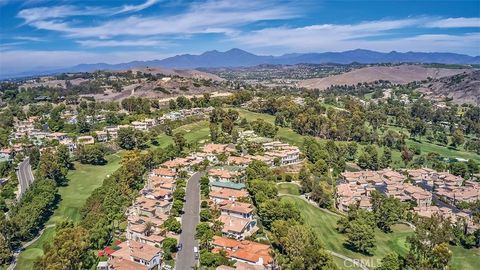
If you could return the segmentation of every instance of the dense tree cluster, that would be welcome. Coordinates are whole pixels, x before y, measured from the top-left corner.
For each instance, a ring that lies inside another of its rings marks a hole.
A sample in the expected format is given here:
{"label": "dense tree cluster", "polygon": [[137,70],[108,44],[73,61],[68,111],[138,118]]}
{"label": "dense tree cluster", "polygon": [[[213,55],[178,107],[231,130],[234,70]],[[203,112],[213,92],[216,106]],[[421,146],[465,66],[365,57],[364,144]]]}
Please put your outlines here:
{"label": "dense tree cluster", "polygon": [[349,209],[347,217],[342,217],[338,222],[338,231],[345,234],[346,238],[345,245],[349,248],[355,251],[363,253],[368,255],[372,255],[376,247],[375,234],[374,229],[375,231],[376,224],[375,217],[373,213],[363,209],[359,209],[357,206],[353,205]]}

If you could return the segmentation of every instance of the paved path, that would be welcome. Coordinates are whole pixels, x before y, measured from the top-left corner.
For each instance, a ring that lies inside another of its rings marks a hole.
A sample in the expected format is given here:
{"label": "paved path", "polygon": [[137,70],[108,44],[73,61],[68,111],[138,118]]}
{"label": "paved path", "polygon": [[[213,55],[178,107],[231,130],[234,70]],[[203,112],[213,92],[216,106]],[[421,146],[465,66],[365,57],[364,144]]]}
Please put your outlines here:
{"label": "paved path", "polygon": [[[334,256],[342,259],[349,262],[354,265],[364,270],[369,270],[369,267],[364,264],[359,260],[350,258],[344,255],[328,250],[329,253]],[[346,266],[347,268],[347,265],[343,265]]]}
{"label": "paved path", "polygon": [[29,158],[27,157],[18,165],[17,176],[19,183],[19,191],[17,195],[17,199],[20,199],[23,195],[28,189],[33,182],[34,180],[33,174],[31,168],[29,161]]}
{"label": "paved path", "polygon": [[197,261],[193,249],[198,246],[198,241],[195,239],[196,227],[199,222],[200,200],[200,190],[199,179],[206,173],[202,172],[196,172],[187,182],[184,210],[184,214],[182,216],[182,231],[180,235],[179,243],[183,245],[182,250],[177,253],[176,260],[176,270],[187,270],[192,269],[197,265]]}
{"label": "paved path", "polygon": [[21,248],[17,249],[13,254],[13,258],[14,256],[12,263],[8,266],[7,270],[11,270],[15,269],[17,263],[17,259],[20,254],[20,252],[24,250],[35,242],[43,235],[44,231],[48,228],[55,227],[55,224],[49,224],[44,227],[35,238],[29,241],[22,244]]}

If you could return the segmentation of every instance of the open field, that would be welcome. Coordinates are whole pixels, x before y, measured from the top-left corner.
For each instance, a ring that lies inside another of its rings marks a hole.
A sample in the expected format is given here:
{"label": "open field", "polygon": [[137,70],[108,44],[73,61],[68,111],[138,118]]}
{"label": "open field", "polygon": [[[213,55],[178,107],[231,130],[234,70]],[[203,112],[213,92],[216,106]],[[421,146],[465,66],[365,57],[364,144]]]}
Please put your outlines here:
{"label": "open field", "polygon": [[[174,129],[173,133],[184,131],[186,140],[190,143],[194,142],[197,143],[203,140],[208,140],[210,135],[209,125],[209,121],[201,121],[189,124]],[[169,145],[174,143],[173,138],[163,133],[156,138],[158,142],[160,147],[165,147]]]}
{"label": "open field", "polygon": [[[94,190],[101,185],[105,177],[117,170],[120,166],[121,156],[116,153],[107,157],[108,163],[103,166],[86,165],[75,163],[75,170],[70,170],[67,176],[69,180],[68,186],[59,187],[58,194],[62,197],[58,207],[50,218],[47,224],[54,224],[63,220],[70,220],[74,222],[79,222],[81,217],[79,211],[87,199]],[[32,269],[36,258],[43,255],[42,247],[46,243],[52,240],[55,234],[55,228],[51,227],[46,229],[41,237],[21,253],[18,259],[18,263],[16,269],[22,270],[27,269]]]}
{"label": "open field", "polygon": [[299,185],[292,183],[279,183],[277,186],[278,192],[281,194],[300,195]]}
{"label": "open field", "polygon": [[[390,252],[394,251],[401,255],[405,255],[408,251],[408,247],[405,239],[413,232],[407,225],[399,224],[393,226],[393,233],[388,234],[384,233],[377,229],[375,234],[377,243],[377,247],[373,256],[365,256],[347,249],[343,245],[345,237],[336,231],[336,224],[339,217],[316,207],[295,196],[283,196],[281,200],[287,200],[293,202],[301,212],[301,214],[307,224],[311,226],[318,236],[323,245],[326,249],[334,251],[352,258],[359,259],[369,265],[377,266],[380,259]],[[458,269],[478,269],[478,262],[480,258],[480,250],[476,249],[468,250],[461,247],[450,246],[453,253],[451,265]]]}
{"label": "open field", "polygon": [[189,124],[176,128],[173,133],[181,131],[185,132],[185,139],[190,143],[195,142],[197,143],[203,140],[208,140],[210,136],[209,122],[204,120],[205,121],[201,121],[194,123]]}

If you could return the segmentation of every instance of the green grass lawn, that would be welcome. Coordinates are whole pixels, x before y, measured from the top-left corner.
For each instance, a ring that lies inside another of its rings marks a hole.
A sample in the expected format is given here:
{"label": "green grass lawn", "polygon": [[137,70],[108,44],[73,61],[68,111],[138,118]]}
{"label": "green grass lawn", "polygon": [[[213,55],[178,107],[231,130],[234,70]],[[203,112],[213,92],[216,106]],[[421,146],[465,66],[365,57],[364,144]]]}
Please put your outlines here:
{"label": "green grass lawn", "polygon": [[39,257],[43,255],[43,245],[53,240],[55,233],[55,228],[47,228],[44,232],[41,237],[26,249],[20,253],[17,264],[15,269],[21,270],[28,269],[33,269],[34,261]]}
{"label": "green grass lawn", "polygon": [[299,185],[292,183],[281,183],[277,185],[278,191],[279,193],[284,194],[296,195],[300,195]]}
{"label": "green grass lawn", "polygon": [[472,249],[465,249],[459,246],[450,246],[450,248],[453,253],[452,259],[450,264],[454,269],[463,270],[476,270],[480,269],[480,248]]}
{"label": "green grass lawn", "polygon": [[[204,140],[208,140],[210,135],[209,122],[207,121],[200,121],[194,123],[188,124],[174,129],[174,133],[181,131],[185,132],[185,139],[190,143],[195,142],[199,142]],[[169,145],[174,143],[173,138],[163,133],[157,137],[158,147],[165,147]]]}
{"label": "green grass lawn", "polygon": [[332,255],[333,260],[334,262],[338,267],[338,269],[345,270],[360,270],[362,269],[354,265],[350,262],[348,261],[344,261],[343,259],[336,257]]}
{"label": "green grass lawn", "polygon": [[79,211],[87,199],[95,189],[101,186],[105,177],[117,170],[120,166],[121,156],[116,154],[107,157],[108,163],[103,166],[86,165],[77,163],[75,165],[75,170],[70,170],[67,176],[69,180],[68,186],[60,187],[58,193],[62,197],[57,209],[49,220],[48,225],[66,219],[76,222],[80,221],[80,215]]}
{"label": "green grass lawn", "polygon": [[329,213],[313,206],[303,200],[302,199],[290,196],[286,196],[281,198],[295,203],[301,212],[302,216],[307,224],[310,225],[317,234],[324,247],[328,249],[353,258],[367,260],[375,259],[380,259],[390,251],[395,251],[400,254],[404,255],[408,250],[406,244],[406,237],[413,231],[405,225],[395,225],[393,228],[393,233],[386,234],[377,229],[376,234],[377,247],[374,253],[374,256],[366,256],[352,251],[344,247],[343,243],[345,239],[344,235],[337,232],[336,227],[337,222],[340,217]]}
{"label": "green grass lawn", "polygon": [[[86,165],[75,163],[75,170],[70,170],[67,176],[69,181],[67,186],[59,187],[58,194],[62,197],[58,207],[50,218],[47,224],[54,224],[63,220],[70,220],[74,222],[80,221],[80,210],[83,205],[92,192],[101,185],[105,177],[111,174],[120,167],[121,155],[114,154],[107,157],[108,163],[103,166]],[[36,258],[43,255],[42,246],[53,239],[55,232],[55,228],[47,228],[41,237],[25,250],[21,252],[16,269],[24,270],[25,269],[31,269]]]}
{"label": "green grass lawn", "polygon": [[[394,251],[401,255],[405,255],[408,251],[406,240],[407,236],[414,232],[408,226],[401,224],[393,225],[393,233],[388,234],[384,233],[379,230],[375,232],[377,247],[372,257],[366,256],[347,249],[343,245],[345,237],[336,231],[336,224],[339,217],[315,207],[301,199],[293,196],[283,196],[281,200],[287,200],[295,203],[300,211],[302,216],[307,224],[311,226],[318,236],[323,245],[326,249],[334,251],[353,258],[364,260],[370,264],[378,265],[377,260],[379,260],[389,252]],[[453,253],[451,265],[456,269],[469,270],[479,269],[480,263],[480,249],[473,249],[469,250],[456,246],[450,246]]]}
{"label": "green grass lawn", "polygon": [[204,140],[208,140],[210,136],[209,122],[204,120],[205,121],[201,121],[189,124],[179,127],[174,130],[174,132],[182,131],[185,132],[185,139],[190,143],[195,142],[199,142]]}

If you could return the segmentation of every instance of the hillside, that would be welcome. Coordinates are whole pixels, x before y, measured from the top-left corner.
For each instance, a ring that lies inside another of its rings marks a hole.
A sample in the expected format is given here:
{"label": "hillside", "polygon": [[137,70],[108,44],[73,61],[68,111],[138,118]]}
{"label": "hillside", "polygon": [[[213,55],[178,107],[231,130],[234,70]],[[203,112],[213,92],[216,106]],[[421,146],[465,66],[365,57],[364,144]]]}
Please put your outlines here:
{"label": "hillside", "polygon": [[188,78],[201,79],[209,80],[210,79],[216,81],[222,81],[225,80],[216,75],[202,71],[191,69],[172,69],[153,67],[147,67],[143,68],[135,68],[129,69],[135,73],[139,71],[143,73],[156,74],[161,74],[169,76],[176,76]]}
{"label": "hillside", "polygon": [[424,93],[431,98],[442,98],[447,97],[453,100],[451,101],[458,104],[467,103],[480,105],[480,70],[476,70],[472,72],[463,73],[452,76],[445,77],[433,80],[433,81],[426,83],[420,88],[418,90]]}
{"label": "hillside", "polygon": [[205,93],[214,93],[225,92],[224,80],[216,75],[201,71],[196,70],[170,69],[145,67],[118,71],[106,70],[89,73],[88,72],[60,74],[56,76],[49,76],[39,77],[25,81],[20,86],[21,89],[39,89],[48,88],[53,89],[62,95],[75,95],[92,97],[99,101],[118,101],[131,96],[149,98],[169,98],[181,95],[201,95]]}
{"label": "hillside", "polygon": [[89,72],[97,70],[123,70],[138,67],[157,67],[183,69],[233,67],[250,67],[264,64],[281,65],[308,64],[322,64],[329,63],[344,64],[359,63],[364,64],[397,63],[430,63],[453,64],[480,64],[480,56],[472,56],[452,53],[400,52],[393,51],[387,53],[361,49],[337,52],[288,53],[280,56],[264,55],[258,55],[239,49],[235,48],[224,52],[214,50],[205,52],[197,55],[189,54],[183,54],[161,59],[110,64],[106,63],[87,63],[74,66],[51,69],[32,70],[19,73],[0,74],[0,78],[29,77],[27,76],[56,74],[66,72]]}
{"label": "hillside", "polygon": [[330,76],[323,78],[318,78],[303,80],[298,83],[298,86],[313,89],[317,88],[323,90],[333,85],[353,85],[362,82],[370,82],[378,80],[387,80],[393,83],[399,84],[403,84],[414,81],[419,81],[424,80],[430,77],[434,79],[459,74],[465,72],[469,72],[472,70],[466,69],[429,68],[418,65],[400,65],[398,66],[375,66],[356,69],[352,71],[337,75]]}

